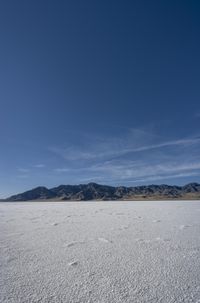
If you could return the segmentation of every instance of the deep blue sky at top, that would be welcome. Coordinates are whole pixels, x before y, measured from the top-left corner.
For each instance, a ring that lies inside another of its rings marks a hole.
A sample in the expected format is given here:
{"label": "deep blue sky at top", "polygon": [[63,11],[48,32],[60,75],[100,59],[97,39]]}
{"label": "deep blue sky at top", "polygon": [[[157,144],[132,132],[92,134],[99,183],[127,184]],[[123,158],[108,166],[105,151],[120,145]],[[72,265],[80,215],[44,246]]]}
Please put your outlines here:
{"label": "deep blue sky at top", "polygon": [[29,1],[2,0],[0,4],[0,163],[0,197],[39,185],[53,186],[62,183],[84,183],[92,181],[103,183],[132,185],[154,183],[172,183],[181,184],[192,181],[199,181],[200,169],[200,157],[198,152],[200,145],[200,2],[179,0],[157,1],[142,0],[132,1],[78,1]]}

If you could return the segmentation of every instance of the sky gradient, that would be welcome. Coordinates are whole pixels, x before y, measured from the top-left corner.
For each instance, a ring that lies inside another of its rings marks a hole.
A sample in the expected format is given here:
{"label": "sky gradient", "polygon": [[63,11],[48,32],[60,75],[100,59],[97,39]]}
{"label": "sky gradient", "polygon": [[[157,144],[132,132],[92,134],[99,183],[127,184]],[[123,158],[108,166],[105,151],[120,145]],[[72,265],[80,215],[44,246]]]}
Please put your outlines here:
{"label": "sky gradient", "polygon": [[1,0],[0,5],[0,193],[0,198],[41,185],[51,187],[61,184],[73,184],[93,182],[116,185],[122,184],[130,186],[155,183],[182,184],[195,181],[200,183],[200,38],[200,1],[159,1],[140,0],[132,1],[79,1],[43,1]]}

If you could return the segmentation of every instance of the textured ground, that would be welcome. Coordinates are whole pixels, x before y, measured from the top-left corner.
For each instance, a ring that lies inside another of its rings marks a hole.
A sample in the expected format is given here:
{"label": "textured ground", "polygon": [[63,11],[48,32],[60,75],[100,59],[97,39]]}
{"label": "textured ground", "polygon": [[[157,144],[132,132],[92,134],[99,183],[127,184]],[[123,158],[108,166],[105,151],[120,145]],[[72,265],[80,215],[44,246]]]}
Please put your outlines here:
{"label": "textured ground", "polygon": [[130,302],[151,303],[162,302],[168,303],[177,302],[200,302],[200,202],[191,201],[173,202],[166,202],[46,202],[0,203],[0,302],[18,303],[33,302],[50,303],[54,302],[76,303],[92,302],[107,303]]}

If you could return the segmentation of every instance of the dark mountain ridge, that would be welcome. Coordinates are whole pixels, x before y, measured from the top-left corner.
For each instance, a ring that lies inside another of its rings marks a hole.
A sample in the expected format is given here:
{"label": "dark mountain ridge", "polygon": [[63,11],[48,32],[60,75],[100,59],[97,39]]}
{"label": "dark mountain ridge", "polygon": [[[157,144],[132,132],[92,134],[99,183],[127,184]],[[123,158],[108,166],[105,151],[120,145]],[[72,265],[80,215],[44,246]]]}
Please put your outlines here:
{"label": "dark mountain ridge", "polygon": [[89,184],[71,185],[62,185],[49,189],[45,187],[37,187],[33,189],[10,197],[3,201],[20,201],[43,200],[49,200],[72,201],[101,200],[160,200],[187,199],[200,199],[200,184],[196,183],[191,183],[183,186],[157,185],[140,186],[132,187],[119,186],[113,187],[115,186],[102,185],[94,183],[87,183]]}

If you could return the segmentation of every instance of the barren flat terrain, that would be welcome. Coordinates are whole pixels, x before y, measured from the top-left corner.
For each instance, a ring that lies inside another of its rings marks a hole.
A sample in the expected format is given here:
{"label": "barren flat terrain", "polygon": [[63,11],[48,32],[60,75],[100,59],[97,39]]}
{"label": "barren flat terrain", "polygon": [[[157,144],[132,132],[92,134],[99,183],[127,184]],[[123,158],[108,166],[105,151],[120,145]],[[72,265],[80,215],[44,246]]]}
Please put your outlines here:
{"label": "barren flat terrain", "polygon": [[196,201],[147,201],[145,202],[24,202],[0,203],[0,302],[18,303],[33,302],[50,303],[54,302],[77,303],[91,302],[112,303],[125,302],[138,303],[163,302],[167,303],[194,302],[200,302],[200,202]]}

